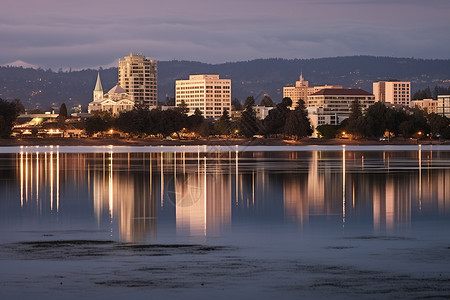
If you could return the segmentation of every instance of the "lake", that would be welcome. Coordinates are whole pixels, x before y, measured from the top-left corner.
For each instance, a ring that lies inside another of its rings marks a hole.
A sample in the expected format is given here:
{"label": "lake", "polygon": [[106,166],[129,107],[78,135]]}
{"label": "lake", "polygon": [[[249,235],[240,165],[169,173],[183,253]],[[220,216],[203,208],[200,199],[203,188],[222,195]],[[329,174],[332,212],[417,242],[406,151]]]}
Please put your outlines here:
{"label": "lake", "polygon": [[450,146],[286,146],[247,147],[243,146],[131,147],[0,147],[0,275],[2,299],[43,297],[52,298],[146,298],[151,296],[177,298],[223,298],[253,296],[261,299],[311,297],[319,298],[448,297],[450,292]]}

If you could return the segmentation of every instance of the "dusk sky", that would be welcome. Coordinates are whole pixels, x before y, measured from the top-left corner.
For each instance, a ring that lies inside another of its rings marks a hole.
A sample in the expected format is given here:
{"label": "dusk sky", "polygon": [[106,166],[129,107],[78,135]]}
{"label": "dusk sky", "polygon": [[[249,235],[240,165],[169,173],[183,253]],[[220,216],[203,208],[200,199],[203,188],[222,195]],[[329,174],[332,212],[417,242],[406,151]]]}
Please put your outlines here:
{"label": "dusk sky", "polygon": [[117,59],[134,52],[159,60],[192,60],[210,63],[216,63],[274,57],[287,58],[312,58],[357,55],[368,55],[425,58],[450,58],[450,1],[446,0],[242,0],[188,0],[167,0],[163,1],[141,0],[116,1],[112,0],[3,0],[0,10],[0,66],[20,60],[35,66],[56,69],[117,66]]}

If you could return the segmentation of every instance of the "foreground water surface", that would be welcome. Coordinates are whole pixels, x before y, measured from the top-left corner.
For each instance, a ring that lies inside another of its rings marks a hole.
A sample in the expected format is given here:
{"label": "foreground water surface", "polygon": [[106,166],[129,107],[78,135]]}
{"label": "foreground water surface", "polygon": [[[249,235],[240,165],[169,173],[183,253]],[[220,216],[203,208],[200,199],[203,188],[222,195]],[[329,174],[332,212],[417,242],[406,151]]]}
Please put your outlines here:
{"label": "foreground water surface", "polygon": [[[0,235],[3,247],[1,259],[4,297],[14,297],[20,288],[29,284],[23,271],[33,278],[36,285],[31,291],[45,293],[56,282],[61,284],[68,276],[60,261],[83,261],[72,272],[73,291],[83,284],[84,265],[102,264],[102,259],[106,259],[109,271],[102,275],[93,272],[89,280],[95,295],[111,298],[125,287],[133,288],[134,297],[146,296],[148,286],[156,296],[166,292],[181,289],[184,295],[207,297],[228,284],[246,292],[261,293],[261,297],[282,293],[286,296],[296,297],[300,295],[322,297],[342,292],[343,297],[365,295],[381,290],[392,296],[448,296],[450,240],[448,233],[450,222],[450,147],[348,147],[332,146],[288,151],[284,148],[245,149],[208,147],[195,149],[161,148],[152,151],[121,148],[119,152],[114,147],[91,151],[56,148],[22,148],[0,153]],[[42,279],[42,274],[31,269],[27,259],[56,269],[51,280]],[[184,276],[172,277],[184,263],[184,267],[191,270],[188,282]],[[253,278],[252,285],[241,285],[227,281],[236,278]],[[152,264],[145,277],[134,273],[144,264]],[[341,282],[361,280],[366,275],[366,280],[353,287]],[[424,284],[419,291],[412,291],[418,279]],[[123,265],[116,261],[125,257],[132,260]],[[405,282],[398,282],[402,275],[410,278]],[[268,292],[263,289],[272,284],[276,286]],[[152,257],[152,261],[141,261],[142,257]],[[226,297],[234,294],[228,290],[222,294]],[[119,268],[120,276],[109,268]],[[65,297],[64,290],[53,290]],[[209,278],[209,289],[203,289]],[[169,256],[171,261],[164,260],[161,256]],[[405,289],[396,291],[403,283]],[[280,282],[269,279],[275,276]],[[223,278],[215,283],[213,278]]]}

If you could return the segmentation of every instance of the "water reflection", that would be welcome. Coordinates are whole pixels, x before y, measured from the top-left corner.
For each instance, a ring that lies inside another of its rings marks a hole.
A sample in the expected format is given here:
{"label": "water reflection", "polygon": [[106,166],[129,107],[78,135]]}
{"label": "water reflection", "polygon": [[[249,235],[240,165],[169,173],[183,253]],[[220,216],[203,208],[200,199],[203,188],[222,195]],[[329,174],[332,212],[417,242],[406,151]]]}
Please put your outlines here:
{"label": "water reflection", "polygon": [[142,241],[157,236],[159,225],[174,229],[176,235],[191,236],[219,235],[234,222],[280,222],[291,221],[302,226],[320,221],[340,226],[372,226],[375,232],[388,232],[398,228],[409,227],[414,220],[424,218],[448,217],[450,213],[449,177],[450,152],[419,151],[415,152],[364,152],[347,151],[344,146],[340,152],[315,151],[311,152],[277,152],[143,153],[60,153],[57,148],[45,153],[23,151],[18,154],[2,155],[0,197],[3,216],[13,223],[18,220],[23,223],[34,218],[67,224],[68,220],[80,220],[87,225],[93,219],[97,227],[108,231],[111,236],[130,242]]}

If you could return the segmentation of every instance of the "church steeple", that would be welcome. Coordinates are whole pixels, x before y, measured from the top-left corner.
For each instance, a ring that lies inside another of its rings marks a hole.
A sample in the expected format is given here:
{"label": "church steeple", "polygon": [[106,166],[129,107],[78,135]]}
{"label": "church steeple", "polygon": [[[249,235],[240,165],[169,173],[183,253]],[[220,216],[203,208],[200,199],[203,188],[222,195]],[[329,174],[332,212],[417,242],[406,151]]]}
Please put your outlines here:
{"label": "church steeple", "polygon": [[104,98],[103,97],[103,90],[99,73],[98,74],[96,84],[93,93],[93,101]]}

